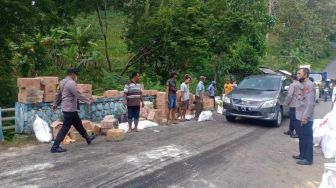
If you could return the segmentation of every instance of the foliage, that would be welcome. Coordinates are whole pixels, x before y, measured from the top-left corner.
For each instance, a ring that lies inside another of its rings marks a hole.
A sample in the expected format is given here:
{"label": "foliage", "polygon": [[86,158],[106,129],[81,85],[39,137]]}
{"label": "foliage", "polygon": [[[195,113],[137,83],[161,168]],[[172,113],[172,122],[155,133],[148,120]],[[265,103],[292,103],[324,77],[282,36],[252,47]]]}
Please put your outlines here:
{"label": "foliage", "polygon": [[[219,88],[226,79],[231,79],[233,74],[239,79],[238,75],[250,74],[254,72],[265,52],[265,37],[267,32],[272,24],[272,20],[267,14],[266,1],[237,1],[223,0],[219,1],[211,0],[207,1],[193,0],[176,0],[152,1],[148,0],[143,3],[143,1],[130,1],[127,7],[127,15],[125,39],[130,51],[139,56],[135,61],[137,65],[133,68],[145,73],[147,76],[159,81],[164,84],[170,71],[174,70],[178,71],[181,76],[187,73],[194,75],[197,79],[200,75],[205,75],[211,80],[217,80]],[[159,76],[151,76],[153,72]]]}
{"label": "foliage", "polygon": [[[288,69],[293,70],[297,68],[299,64],[306,63],[315,64],[321,59],[328,58],[331,54],[331,49],[330,40],[335,32],[335,28],[336,16],[334,12],[336,5],[335,1],[326,0],[318,1],[312,0],[308,1],[302,0],[295,1],[285,0],[277,1],[275,8],[274,15],[276,22],[274,29],[270,34],[271,39],[269,48],[278,50],[270,52],[269,56],[273,56],[278,65]],[[274,61],[269,63],[274,65]]]}

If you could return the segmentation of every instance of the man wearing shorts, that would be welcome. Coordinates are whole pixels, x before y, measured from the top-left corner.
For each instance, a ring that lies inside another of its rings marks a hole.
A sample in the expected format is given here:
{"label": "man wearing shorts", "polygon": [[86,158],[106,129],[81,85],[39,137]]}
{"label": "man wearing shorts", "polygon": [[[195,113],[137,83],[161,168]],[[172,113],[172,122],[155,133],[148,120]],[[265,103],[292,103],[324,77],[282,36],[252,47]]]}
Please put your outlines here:
{"label": "man wearing shorts", "polygon": [[191,78],[188,74],[186,75],[185,76],[184,81],[181,85],[180,90],[182,91],[181,96],[181,106],[182,104],[181,109],[182,107],[181,121],[185,121],[187,119],[185,118],[186,112],[189,108],[189,84],[191,80]]}
{"label": "man wearing shorts", "polygon": [[[173,71],[173,72],[170,73],[170,78],[167,82],[166,87],[167,100],[168,106],[167,121],[167,125],[168,125],[172,124],[170,123],[177,124],[176,117],[176,111],[177,107],[176,102],[176,94],[177,90],[176,87],[176,83],[177,73]],[[171,114],[171,118],[170,117]],[[171,123],[170,120],[171,119]]]}
{"label": "man wearing shorts", "polygon": [[[124,103],[127,104],[128,116],[128,120],[129,128],[128,132],[138,132],[138,128],[140,109],[140,105],[142,102],[142,107],[144,107],[144,105],[141,86],[139,82],[140,78],[140,76],[137,72],[133,72],[131,76],[129,82],[125,85],[124,90]],[[132,123],[134,119],[135,128],[133,130],[132,127]]]}

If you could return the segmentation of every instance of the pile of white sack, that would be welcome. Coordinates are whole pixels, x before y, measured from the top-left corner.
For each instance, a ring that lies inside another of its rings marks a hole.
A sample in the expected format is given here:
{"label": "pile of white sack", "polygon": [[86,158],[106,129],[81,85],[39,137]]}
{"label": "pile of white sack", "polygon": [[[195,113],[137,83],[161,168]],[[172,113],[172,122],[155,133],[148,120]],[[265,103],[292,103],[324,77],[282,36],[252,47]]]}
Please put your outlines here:
{"label": "pile of white sack", "polygon": [[322,119],[316,119],[314,120],[313,129],[313,141],[315,146],[321,146],[323,154],[325,158],[335,158],[336,154],[336,112],[335,108],[330,112]]}
{"label": "pile of white sack", "polygon": [[321,185],[320,183],[319,188],[335,188],[336,186],[336,110],[335,105],[333,109],[333,110],[326,115],[323,119],[316,119],[314,120],[313,129],[313,141],[316,147],[317,146],[321,146],[323,154],[325,158],[335,158],[335,163],[325,163],[324,166],[324,172],[322,178]]}

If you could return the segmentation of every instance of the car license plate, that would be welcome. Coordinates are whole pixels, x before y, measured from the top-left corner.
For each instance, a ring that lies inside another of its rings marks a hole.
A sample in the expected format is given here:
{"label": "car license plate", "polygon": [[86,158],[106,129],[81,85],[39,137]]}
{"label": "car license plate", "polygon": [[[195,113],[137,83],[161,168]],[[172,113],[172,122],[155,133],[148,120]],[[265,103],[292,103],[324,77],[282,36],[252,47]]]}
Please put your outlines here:
{"label": "car license plate", "polygon": [[237,110],[245,112],[247,111],[247,107],[241,106],[237,108],[239,109]]}

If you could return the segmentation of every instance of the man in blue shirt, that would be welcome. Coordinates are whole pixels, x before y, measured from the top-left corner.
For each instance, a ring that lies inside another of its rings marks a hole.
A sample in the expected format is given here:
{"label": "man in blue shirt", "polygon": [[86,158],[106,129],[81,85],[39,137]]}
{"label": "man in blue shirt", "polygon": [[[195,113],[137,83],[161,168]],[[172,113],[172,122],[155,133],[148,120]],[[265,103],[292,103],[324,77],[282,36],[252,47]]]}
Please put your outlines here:
{"label": "man in blue shirt", "polygon": [[197,85],[195,95],[195,119],[199,119],[198,118],[203,109],[203,102],[204,94],[205,90],[204,85],[206,78],[205,76],[201,76],[200,79],[199,83]]}
{"label": "man in blue shirt", "polygon": [[214,110],[215,108],[215,103],[216,105],[215,98],[215,92],[216,82],[214,81],[213,80],[208,88],[208,94],[209,98],[213,99],[214,103]]}

